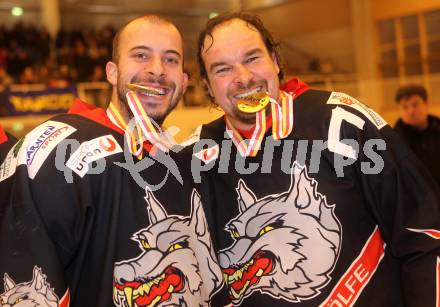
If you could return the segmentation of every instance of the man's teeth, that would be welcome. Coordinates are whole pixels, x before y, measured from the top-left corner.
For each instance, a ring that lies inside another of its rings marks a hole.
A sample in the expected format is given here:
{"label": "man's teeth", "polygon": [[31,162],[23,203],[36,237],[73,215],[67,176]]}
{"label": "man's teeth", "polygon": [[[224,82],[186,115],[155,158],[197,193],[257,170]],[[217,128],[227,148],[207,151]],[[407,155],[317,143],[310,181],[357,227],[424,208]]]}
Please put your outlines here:
{"label": "man's teeth", "polygon": [[247,97],[257,93],[261,91],[262,89],[261,85],[260,87],[258,87],[248,92],[240,94],[235,96],[235,98],[239,99],[243,99],[247,98]]}
{"label": "man's teeth", "polygon": [[165,90],[163,89],[157,89],[149,88],[147,89],[138,91],[141,93],[141,94],[152,97],[157,96],[162,96],[166,94]]}
{"label": "man's teeth", "polygon": [[135,91],[144,95],[153,96],[161,96],[166,94],[167,92],[168,91],[164,88],[158,88],[144,85],[133,83],[128,83],[127,86],[127,88],[133,91]]}

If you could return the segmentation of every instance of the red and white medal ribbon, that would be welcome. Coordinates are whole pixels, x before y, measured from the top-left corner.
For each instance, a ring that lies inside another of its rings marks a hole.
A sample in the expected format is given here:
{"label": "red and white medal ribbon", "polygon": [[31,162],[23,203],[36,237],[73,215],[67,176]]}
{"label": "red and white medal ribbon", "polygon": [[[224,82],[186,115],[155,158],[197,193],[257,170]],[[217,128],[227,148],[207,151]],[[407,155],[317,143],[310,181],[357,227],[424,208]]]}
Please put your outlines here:
{"label": "red and white medal ribbon", "polygon": [[136,134],[132,132],[134,129],[130,129],[129,126],[117,108],[111,102],[107,110],[107,114],[111,121],[117,126],[121,129],[125,131],[125,136],[130,152],[134,155],[140,160],[143,156],[143,143],[144,141],[141,129],[137,124],[135,127]]}
{"label": "red and white medal ribbon", "polygon": [[239,132],[236,130],[227,118],[226,119],[227,132],[231,138],[237,149],[243,157],[251,156],[252,157],[256,156],[263,140],[263,138],[266,132],[266,113],[264,109],[256,113],[256,123],[255,128],[252,135],[250,139],[243,139]]}
{"label": "red and white medal ribbon", "polygon": [[280,94],[281,105],[277,102],[271,98],[272,128],[272,135],[275,140],[280,140],[288,136],[292,132],[293,128],[293,96],[285,92],[281,91]]}
{"label": "red and white medal ribbon", "polygon": [[155,127],[151,121],[135,92],[129,91],[126,95],[129,107],[133,114],[145,137],[154,145],[161,150],[165,152],[169,151],[174,144],[168,140],[162,131],[159,126]]}
{"label": "red and white medal ribbon", "polygon": [[[226,122],[227,132],[231,138],[241,156],[246,157],[255,157],[261,147],[266,130],[266,113],[265,109],[263,109],[256,113],[256,126],[250,139],[243,139],[241,135],[233,126],[226,116]],[[280,99],[281,103],[279,103],[274,99],[270,97],[271,105],[272,127],[272,135],[275,140],[279,140],[288,136],[293,131],[293,96],[290,94],[280,90]]]}

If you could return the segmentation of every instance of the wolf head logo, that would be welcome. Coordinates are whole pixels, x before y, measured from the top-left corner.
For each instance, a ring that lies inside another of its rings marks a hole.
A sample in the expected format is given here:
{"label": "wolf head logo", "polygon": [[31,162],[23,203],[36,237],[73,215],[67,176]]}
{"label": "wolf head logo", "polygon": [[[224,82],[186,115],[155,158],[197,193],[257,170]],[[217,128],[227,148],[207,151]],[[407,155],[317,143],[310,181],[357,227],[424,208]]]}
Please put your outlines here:
{"label": "wolf head logo", "polygon": [[192,211],[190,217],[185,217],[168,214],[150,191],[147,191],[148,214],[150,221],[150,226],[135,233],[133,239],[138,242],[140,247],[144,251],[136,258],[121,262],[116,264],[114,274],[114,303],[118,306],[191,306],[208,306],[210,297],[222,287],[222,274],[211,245],[211,240],[200,198],[195,190],[192,195]]}
{"label": "wolf head logo", "polygon": [[306,168],[300,166],[295,162],[292,169],[291,186],[287,192],[276,195],[270,195],[261,199],[257,199],[253,192],[240,180],[237,190],[240,213],[237,217],[229,222],[226,228],[231,234],[235,242],[229,247],[221,251],[219,257],[220,264],[234,304],[239,304],[255,291],[268,294],[276,298],[280,298],[293,302],[310,299],[319,294],[319,290],[327,284],[330,279],[329,275],[332,271],[340,250],[341,234],[340,224],[333,212],[333,206],[328,206],[325,197],[316,191],[317,187],[316,181],[309,179],[306,173]]}
{"label": "wolf head logo", "polygon": [[5,292],[0,295],[0,306],[5,307],[10,307],[14,306],[19,307],[32,307],[36,306],[53,307],[58,307],[58,298],[51,288],[49,284],[46,280],[46,276],[42,272],[41,268],[35,266],[33,272],[33,279],[29,282],[17,284],[9,277],[7,273],[4,274],[4,286]]}

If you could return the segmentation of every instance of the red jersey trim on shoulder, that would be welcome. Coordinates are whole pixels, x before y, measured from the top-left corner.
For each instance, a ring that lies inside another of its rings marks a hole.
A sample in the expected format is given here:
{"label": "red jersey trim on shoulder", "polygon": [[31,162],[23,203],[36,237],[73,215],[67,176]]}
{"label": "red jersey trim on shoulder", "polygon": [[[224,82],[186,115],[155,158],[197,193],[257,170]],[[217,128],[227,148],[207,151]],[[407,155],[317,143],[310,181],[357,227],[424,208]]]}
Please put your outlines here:
{"label": "red jersey trim on shoulder", "polygon": [[295,94],[295,98],[297,97],[306,91],[310,89],[310,88],[307,84],[303,82],[298,78],[292,78],[283,84],[280,88],[282,90],[291,94]]}
{"label": "red jersey trim on shoulder", "polygon": [[6,134],[2,128],[0,126],[0,144],[1,144],[5,143],[8,139],[7,135]]}
{"label": "red jersey trim on shoulder", "polygon": [[89,119],[109,128],[123,135],[124,131],[115,125],[108,117],[105,110],[97,107],[91,104],[85,102],[79,99],[75,99],[71,107],[68,112],[68,114],[75,114]]}

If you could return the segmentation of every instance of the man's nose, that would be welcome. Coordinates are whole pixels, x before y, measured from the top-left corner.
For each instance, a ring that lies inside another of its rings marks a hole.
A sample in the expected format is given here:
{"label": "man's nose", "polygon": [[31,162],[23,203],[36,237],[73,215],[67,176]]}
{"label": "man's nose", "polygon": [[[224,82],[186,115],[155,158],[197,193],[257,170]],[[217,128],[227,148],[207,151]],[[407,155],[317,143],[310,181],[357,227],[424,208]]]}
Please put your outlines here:
{"label": "man's nose", "polygon": [[415,109],[413,107],[409,107],[411,108],[408,108],[407,113],[412,116],[415,114]]}
{"label": "man's nose", "polygon": [[252,73],[249,69],[242,65],[238,65],[236,69],[235,82],[239,83],[245,86],[247,86],[252,79],[253,78],[253,74]]}
{"label": "man's nose", "polygon": [[146,70],[147,71],[149,75],[151,75],[159,77],[164,75],[164,68],[162,60],[160,57],[153,57],[149,62],[147,67]]}

